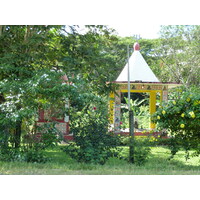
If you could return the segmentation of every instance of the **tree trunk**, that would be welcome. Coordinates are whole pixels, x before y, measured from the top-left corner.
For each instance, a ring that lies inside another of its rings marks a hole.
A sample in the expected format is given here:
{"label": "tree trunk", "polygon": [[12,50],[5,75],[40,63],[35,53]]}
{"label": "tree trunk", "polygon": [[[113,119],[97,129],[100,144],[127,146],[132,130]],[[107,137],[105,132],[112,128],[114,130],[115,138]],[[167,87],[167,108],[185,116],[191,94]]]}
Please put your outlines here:
{"label": "tree trunk", "polygon": [[15,148],[19,148],[20,147],[21,135],[22,130],[21,125],[22,127],[22,121],[20,120],[21,121],[17,121],[15,129],[15,133],[14,138]]}
{"label": "tree trunk", "polygon": [[2,93],[0,93],[0,104],[4,103],[5,101],[4,94]]}

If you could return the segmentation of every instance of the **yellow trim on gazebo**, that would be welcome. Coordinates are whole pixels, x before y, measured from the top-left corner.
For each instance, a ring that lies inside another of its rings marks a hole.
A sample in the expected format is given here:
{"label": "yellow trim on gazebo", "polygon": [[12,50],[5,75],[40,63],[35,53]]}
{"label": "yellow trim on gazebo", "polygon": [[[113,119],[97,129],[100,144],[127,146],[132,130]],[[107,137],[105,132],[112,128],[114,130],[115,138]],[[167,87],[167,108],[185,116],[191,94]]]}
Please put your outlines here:
{"label": "yellow trim on gazebo", "polygon": [[[154,114],[156,111],[156,93],[160,93],[160,102],[162,102],[162,98],[163,94],[162,96],[163,91],[161,90],[132,90],[129,92],[134,93],[148,93],[150,94],[149,109],[150,107],[149,111],[150,115]],[[114,93],[110,93],[109,107],[110,119],[110,123],[113,124],[114,122],[114,97],[115,99]],[[152,121],[152,117],[150,117],[150,121],[149,128],[151,129],[155,129],[155,125]],[[125,93],[129,91],[126,89],[122,89],[121,91],[120,89],[120,93]]]}
{"label": "yellow trim on gazebo", "polygon": [[112,93],[114,92],[110,93],[109,106],[109,120],[112,125],[114,122],[114,93]]}
{"label": "yellow trim on gazebo", "polygon": [[[150,115],[151,115],[155,113],[156,111],[156,92],[155,91],[151,91],[150,94]],[[151,129],[155,129],[155,125],[152,121],[152,117],[150,116],[151,120],[150,118],[150,127]]]}

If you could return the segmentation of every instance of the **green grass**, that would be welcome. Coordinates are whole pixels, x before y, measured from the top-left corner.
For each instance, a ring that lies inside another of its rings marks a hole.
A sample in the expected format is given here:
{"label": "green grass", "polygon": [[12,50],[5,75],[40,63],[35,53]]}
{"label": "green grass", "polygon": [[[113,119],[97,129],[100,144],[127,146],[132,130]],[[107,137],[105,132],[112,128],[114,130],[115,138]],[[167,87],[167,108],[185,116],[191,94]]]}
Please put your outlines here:
{"label": "green grass", "polygon": [[52,158],[52,160],[46,163],[42,164],[36,163],[14,162],[4,162],[0,161],[0,174],[7,175],[5,174],[12,175],[200,175],[200,162],[199,157],[194,157],[185,162],[184,153],[185,152],[181,151],[171,160],[167,160],[170,155],[170,151],[166,148],[162,147],[152,147],[152,153],[147,163],[142,166],[138,166],[130,164],[123,160],[120,160],[116,158],[111,158],[104,166],[98,165],[93,165],[89,164],[79,163],[72,159],[59,149],[51,150],[46,152],[48,156]]}

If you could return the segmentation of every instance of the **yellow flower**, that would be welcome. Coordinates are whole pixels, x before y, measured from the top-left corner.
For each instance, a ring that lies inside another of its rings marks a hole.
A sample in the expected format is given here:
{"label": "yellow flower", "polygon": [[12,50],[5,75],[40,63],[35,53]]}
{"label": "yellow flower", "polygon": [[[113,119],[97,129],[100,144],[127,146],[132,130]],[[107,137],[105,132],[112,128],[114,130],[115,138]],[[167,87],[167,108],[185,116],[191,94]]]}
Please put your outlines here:
{"label": "yellow flower", "polygon": [[176,105],[176,101],[173,101],[173,104]]}
{"label": "yellow flower", "polygon": [[163,116],[166,112],[164,109],[162,112]]}
{"label": "yellow flower", "polygon": [[192,111],[190,112],[189,113],[192,118],[195,118],[195,115],[193,111]]}
{"label": "yellow flower", "polygon": [[183,128],[186,126],[183,124],[181,124],[180,127]]}
{"label": "yellow flower", "polygon": [[191,99],[189,98],[188,97],[186,101],[189,102],[190,102]]}
{"label": "yellow flower", "polygon": [[160,118],[160,116],[157,116],[158,121]]}
{"label": "yellow flower", "polygon": [[183,113],[182,112],[181,117],[184,117],[186,115]]}

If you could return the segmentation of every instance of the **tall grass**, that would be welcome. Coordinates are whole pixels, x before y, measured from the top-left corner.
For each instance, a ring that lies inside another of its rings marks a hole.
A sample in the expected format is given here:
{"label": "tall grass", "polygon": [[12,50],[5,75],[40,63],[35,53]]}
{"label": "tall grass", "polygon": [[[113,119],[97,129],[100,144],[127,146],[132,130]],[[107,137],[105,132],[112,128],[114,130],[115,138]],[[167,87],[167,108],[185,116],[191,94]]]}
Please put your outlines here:
{"label": "tall grass", "polygon": [[51,161],[44,163],[39,164],[37,163],[13,162],[4,162],[0,161],[0,174],[25,175],[88,175],[86,174],[95,175],[200,175],[200,162],[199,157],[191,158],[186,163],[184,156],[184,152],[180,151],[172,160],[168,160],[170,155],[170,151],[166,148],[162,147],[152,147],[151,149],[152,153],[148,161],[145,165],[141,166],[137,166],[132,164],[127,163],[126,161],[115,158],[111,158],[105,165],[95,165],[89,164],[79,163],[72,159],[58,148],[53,150],[46,151],[46,154],[51,157]]}

